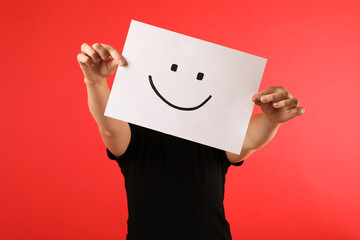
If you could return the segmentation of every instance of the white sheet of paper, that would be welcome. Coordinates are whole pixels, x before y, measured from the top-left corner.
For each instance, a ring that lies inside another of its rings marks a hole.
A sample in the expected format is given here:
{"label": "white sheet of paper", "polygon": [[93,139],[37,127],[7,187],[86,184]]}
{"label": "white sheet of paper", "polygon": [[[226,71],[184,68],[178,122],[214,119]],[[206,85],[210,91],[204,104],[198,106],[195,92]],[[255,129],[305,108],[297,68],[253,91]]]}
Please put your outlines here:
{"label": "white sheet of paper", "polygon": [[[250,97],[258,91],[267,60],[253,55],[147,24],[132,19],[122,54],[129,65],[118,67],[104,115],[110,117],[138,125],[233,153],[239,154],[241,150],[254,105]],[[196,79],[202,72],[203,78]],[[173,64],[178,65],[175,71]]]}

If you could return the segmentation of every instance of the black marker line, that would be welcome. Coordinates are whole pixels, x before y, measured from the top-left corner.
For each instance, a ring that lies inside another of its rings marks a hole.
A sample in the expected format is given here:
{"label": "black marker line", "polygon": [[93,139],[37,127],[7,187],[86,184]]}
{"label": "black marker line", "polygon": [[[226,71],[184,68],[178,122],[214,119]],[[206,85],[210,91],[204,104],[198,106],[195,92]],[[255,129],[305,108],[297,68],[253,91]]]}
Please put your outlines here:
{"label": "black marker line", "polygon": [[174,108],[180,110],[186,111],[190,111],[195,110],[201,107],[205,104],[210,100],[212,96],[210,94],[207,99],[199,105],[197,106],[188,108],[182,107],[177,106],[171,103],[164,98],[159,92],[156,88],[152,80],[152,78],[150,74],[149,76],[149,81],[152,88],[159,98],[163,100],[165,103]]}

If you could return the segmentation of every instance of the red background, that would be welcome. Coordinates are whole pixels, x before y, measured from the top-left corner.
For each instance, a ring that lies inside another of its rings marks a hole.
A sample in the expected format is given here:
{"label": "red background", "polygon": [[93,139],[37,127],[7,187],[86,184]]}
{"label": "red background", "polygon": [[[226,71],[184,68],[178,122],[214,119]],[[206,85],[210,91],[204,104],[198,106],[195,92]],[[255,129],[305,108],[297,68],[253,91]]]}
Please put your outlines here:
{"label": "red background", "polygon": [[284,85],[306,110],[305,114],[282,125],[273,141],[249,157],[241,167],[231,167],[227,175],[225,202],[226,213],[234,239],[303,239],[360,239],[360,169],[358,140],[359,132],[359,105],[360,1],[211,1],[207,0],[197,1],[138,1],[8,1],[0,2],[1,29],[1,87],[0,218],[0,239],[126,239],[127,205],[123,177],[117,164],[107,158],[105,148],[98,133],[96,124],[88,110],[86,89],[76,57],[82,43],[107,43],[122,51],[131,18],[136,20],[260,56],[268,59],[260,90],[271,86]]}

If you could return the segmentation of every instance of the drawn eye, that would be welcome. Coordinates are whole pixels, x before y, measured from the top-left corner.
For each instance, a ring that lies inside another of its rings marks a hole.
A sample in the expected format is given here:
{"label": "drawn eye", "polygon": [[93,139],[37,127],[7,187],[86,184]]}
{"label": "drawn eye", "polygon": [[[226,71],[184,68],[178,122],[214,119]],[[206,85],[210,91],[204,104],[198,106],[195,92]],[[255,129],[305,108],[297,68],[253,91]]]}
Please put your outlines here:
{"label": "drawn eye", "polygon": [[204,74],[200,72],[197,74],[197,80],[202,80],[204,76]]}
{"label": "drawn eye", "polygon": [[177,67],[179,67],[175,64],[172,64],[171,69],[172,71],[176,72],[177,71]]}

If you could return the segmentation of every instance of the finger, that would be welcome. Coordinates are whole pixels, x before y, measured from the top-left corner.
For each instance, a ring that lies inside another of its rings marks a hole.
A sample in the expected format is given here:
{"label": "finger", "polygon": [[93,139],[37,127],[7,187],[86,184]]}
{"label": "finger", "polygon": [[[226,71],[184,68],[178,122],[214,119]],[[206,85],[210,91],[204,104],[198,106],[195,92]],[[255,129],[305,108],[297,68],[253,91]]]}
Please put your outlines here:
{"label": "finger", "polygon": [[117,61],[120,65],[124,65],[126,64],[126,60],[125,59],[116,49],[111,46],[106,44],[102,44],[102,45],[109,53],[112,57],[112,58],[117,60]]}
{"label": "finger", "polygon": [[92,46],[93,49],[97,52],[101,59],[101,60],[106,61],[109,59],[110,55],[108,51],[101,45],[103,44],[98,43],[94,43]]}
{"label": "finger", "polygon": [[291,108],[287,110],[288,114],[292,115],[293,117],[298,116],[304,114],[305,110],[305,108],[301,107],[293,107],[295,108]]}
{"label": "finger", "polygon": [[93,62],[100,62],[101,59],[100,58],[99,54],[91,47],[86,43],[83,43],[81,46],[81,50],[83,54],[89,56]]}
{"label": "finger", "polygon": [[276,102],[273,102],[273,106],[274,108],[289,107],[294,107],[298,106],[299,102],[300,101],[296,98],[290,98],[292,99],[288,99]]}
{"label": "finger", "polygon": [[278,89],[277,92],[271,94],[265,95],[263,95],[260,97],[260,101],[264,103],[269,102],[279,101],[282,100],[290,98],[287,91],[282,89]]}
{"label": "finger", "polygon": [[252,99],[253,101],[257,101],[259,100],[261,96],[266,95],[277,92],[277,91],[282,90],[286,91],[286,89],[284,87],[280,86],[276,86],[274,87],[270,87],[259,92],[253,95]]}
{"label": "finger", "polygon": [[77,59],[80,64],[90,66],[90,67],[94,66],[94,64],[90,57],[81,53],[80,52],[77,56]]}

